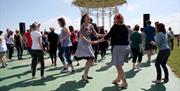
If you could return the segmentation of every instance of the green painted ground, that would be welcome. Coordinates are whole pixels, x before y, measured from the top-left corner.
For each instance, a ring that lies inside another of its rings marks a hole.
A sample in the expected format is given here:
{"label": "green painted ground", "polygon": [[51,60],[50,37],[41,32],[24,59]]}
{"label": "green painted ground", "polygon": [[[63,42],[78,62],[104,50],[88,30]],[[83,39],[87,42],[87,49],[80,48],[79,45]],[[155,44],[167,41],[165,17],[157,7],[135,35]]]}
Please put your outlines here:
{"label": "green painted ground", "polygon": [[[93,76],[93,79],[89,81],[91,82],[89,83],[85,83],[81,80],[81,76],[83,73],[83,68],[85,61],[81,59],[80,66],[75,66],[76,72],[75,74],[63,73],[59,73],[62,68],[61,62],[60,62],[58,58],[58,65],[55,67],[51,66],[51,61],[48,59],[45,60],[46,65],[45,74],[47,78],[44,80],[40,80],[40,71],[37,71],[36,75],[38,78],[34,80],[31,80],[31,76],[30,67],[31,59],[28,58],[30,57],[26,55],[23,57],[27,59],[24,60],[16,61],[16,57],[15,60],[10,62],[9,63],[7,68],[0,68],[0,91],[121,91],[121,90],[118,86],[111,84],[112,80],[114,80],[116,76],[116,72],[115,68],[110,66],[110,61],[111,57],[110,55],[106,55],[106,59],[101,62],[97,63],[97,65],[93,66],[90,71],[90,76]],[[128,84],[128,89],[124,89],[124,91],[180,91],[180,79],[175,76],[174,73],[172,73],[170,68],[169,67],[170,75],[170,79],[169,83],[156,85],[150,82],[156,78],[156,74],[154,64],[152,61],[151,66],[146,65],[146,56],[144,56],[141,67],[142,70],[138,71],[135,71],[131,70],[132,66],[131,62],[125,64],[124,67],[126,73]],[[76,65],[76,61],[72,64]],[[156,57],[154,54],[153,59]],[[39,64],[38,67],[40,66]]]}

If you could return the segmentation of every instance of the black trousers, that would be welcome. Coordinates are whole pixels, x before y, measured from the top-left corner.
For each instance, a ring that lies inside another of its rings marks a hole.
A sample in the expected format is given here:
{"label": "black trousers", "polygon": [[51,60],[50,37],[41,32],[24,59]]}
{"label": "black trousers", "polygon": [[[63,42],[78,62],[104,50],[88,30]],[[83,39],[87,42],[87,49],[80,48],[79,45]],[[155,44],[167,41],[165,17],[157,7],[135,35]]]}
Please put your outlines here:
{"label": "black trousers", "polygon": [[56,63],[57,59],[57,45],[50,45],[49,53],[51,58],[52,63]]}
{"label": "black trousers", "polygon": [[155,45],[153,45],[153,51],[157,52],[157,46]]}
{"label": "black trousers", "polygon": [[14,45],[12,44],[7,44],[8,52],[8,56],[10,60],[12,57],[12,56],[14,49]]}
{"label": "black trousers", "polygon": [[169,79],[168,75],[169,76],[168,70],[166,66],[168,58],[170,55],[170,49],[166,49],[164,50],[159,50],[159,52],[156,59],[155,65],[157,73],[157,80],[161,80],[161,70],[160,65],[163,69],[165,74],[165,79]]}
{"label": "black trousers", "polygon": [[170,39],[171,46],[171,50],[173,50],[174,46],[174,39]]}
{"label": "black trousers", "polygon": [[70,51],[71,49],[71,54],[73,54],[74,55],[77,49],[78,42],[74,43],[73,44],[72,42],[73,46],[71,46]]}
{"label": "black trousers", "polygon": [[141,63],[142,59],[142,52],[140,52],[140,48],[131,48],[133,54],[133,58],[132,62],[135,63],[136,63],[137,58],[138,58],[138,62]]}
{"label": "black trousers", "polygon": [[101,54],[102,59],[105,55],[106,53],[107,46],[106,42],[103,42],[99,43],[99,50]]}
{"label": "black trousers", "polygon": [[36,67],[38,62],[40,62],[41,66],[41,76],[44,76],[44,70],[45,66],[44,61],[44,55],[42,50],[32,50],[32,61],[31,65],[32,71],[32,76],[35,76],[36,72]]}
{"label": "black trousers", "polygon": [[98,44],[94,44],[96,45],[92,45],[93,51],[94,49],[95,61],[97,61],[98,51],[99,53],[99,48]]}
{"label": "black trousers", "polygon": [[18,60],[22,58],[23,53],[23,49],[22,46],[16,46],[17,52],[17,54]]}

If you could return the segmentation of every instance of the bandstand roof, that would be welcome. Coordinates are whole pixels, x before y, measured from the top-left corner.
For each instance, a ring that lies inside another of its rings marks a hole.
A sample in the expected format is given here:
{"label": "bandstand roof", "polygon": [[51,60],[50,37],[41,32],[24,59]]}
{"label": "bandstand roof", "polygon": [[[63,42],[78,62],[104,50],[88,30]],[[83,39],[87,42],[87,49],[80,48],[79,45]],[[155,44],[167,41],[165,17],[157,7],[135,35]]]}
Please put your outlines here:
{"label": "bandstand roof", "polygon": [[72,3],[77,6],[80,7],[95,8],[101,8],[112,7],[124,4],[125,2],[126,4],[126,0],[73,0],[73,2]]}

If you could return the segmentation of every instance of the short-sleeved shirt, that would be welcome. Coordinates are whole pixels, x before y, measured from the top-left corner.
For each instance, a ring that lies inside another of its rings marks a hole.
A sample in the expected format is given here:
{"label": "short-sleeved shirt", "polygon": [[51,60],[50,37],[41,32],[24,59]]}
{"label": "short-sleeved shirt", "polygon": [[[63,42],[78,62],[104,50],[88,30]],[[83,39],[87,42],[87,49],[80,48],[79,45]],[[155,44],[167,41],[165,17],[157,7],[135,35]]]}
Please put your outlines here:
{"label": "short-sleeved shirt", "polygon": [[131,48],[139,48],[139,44],[143,43],[142,42],[141,38],[141,34],[138,32],[133,32],[130,39],[131,39]]}
{"label": "short-sleeved shirt", "polygon": [[10,44],[13,45],[14,43],[13,39],[14,41],[14,39],[12,35],[8,36],[9,35],[5,36],[6,44]]}
{"label": "short-sleeved shirt", "polygon": [[146,42],[155,41],[155,34],[156,32],[154,27],[148,25],[148,26],[145,27],[143,31],[145,32],[146,36],[145,40]]}
{"label": "short-sleeved shirt", "polygon": [[72,43],[77,43],[78,42],[78,38],[76,33],[72,32],[71,35],[71,39]]}
{"label": "short-sleeved shirt", "polygon": [[36,31],[32,31],[31,33],[32,43],[32,48],[31,46],[32,50],[42,50],[40,43],[42,43],[42,36],[40,32]]}
{"label": "short-sleeved shirt", "polygon": [[26,31],[25,36],[27,40],[26,46],[27,48],[31,48],[32,44],[32,39],[30,33],[31,32],[27,32]]}
{"label": "short-sleeved shirt", "polygon": [[58,38],[58,34],[54,33],[55,32],[50,32],[48,35],[48,42],[50,42],[50,46],[57,46]]}

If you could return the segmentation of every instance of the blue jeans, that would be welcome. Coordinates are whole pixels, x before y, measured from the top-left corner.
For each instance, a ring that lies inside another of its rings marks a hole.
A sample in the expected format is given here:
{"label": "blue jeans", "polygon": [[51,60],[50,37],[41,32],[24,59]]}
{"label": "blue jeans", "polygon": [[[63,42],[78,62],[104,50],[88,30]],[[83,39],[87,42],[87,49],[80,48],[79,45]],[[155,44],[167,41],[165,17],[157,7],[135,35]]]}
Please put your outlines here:
{"label": "blue jeans", "polygon": [[165,74],[165,79],[169,79],[168,74],[169,76],[168,70],[166,66],[168,58],[170,55],[170,49],[165,49],[163,50],[159,50],[159,52],[156,59],[155,65],[157,73],[157,80],[161,80],[161,70],[160,65],[163,69]]}
{"label": "blue jeans", "polygon": [[32,54],[32,49],[31,48],[27,48],[28,51],[31,56]]}
{"label": "blue jeans", "polygon": [[64,60],[65,60],[63,56],[64,52],[65,53],[65,57],[68,63],[68,64],[72,64],[71,56],[70,47],[64,47],[58,46],[59,50],[59,51],[58,55],[62,63],[65,64]]}

